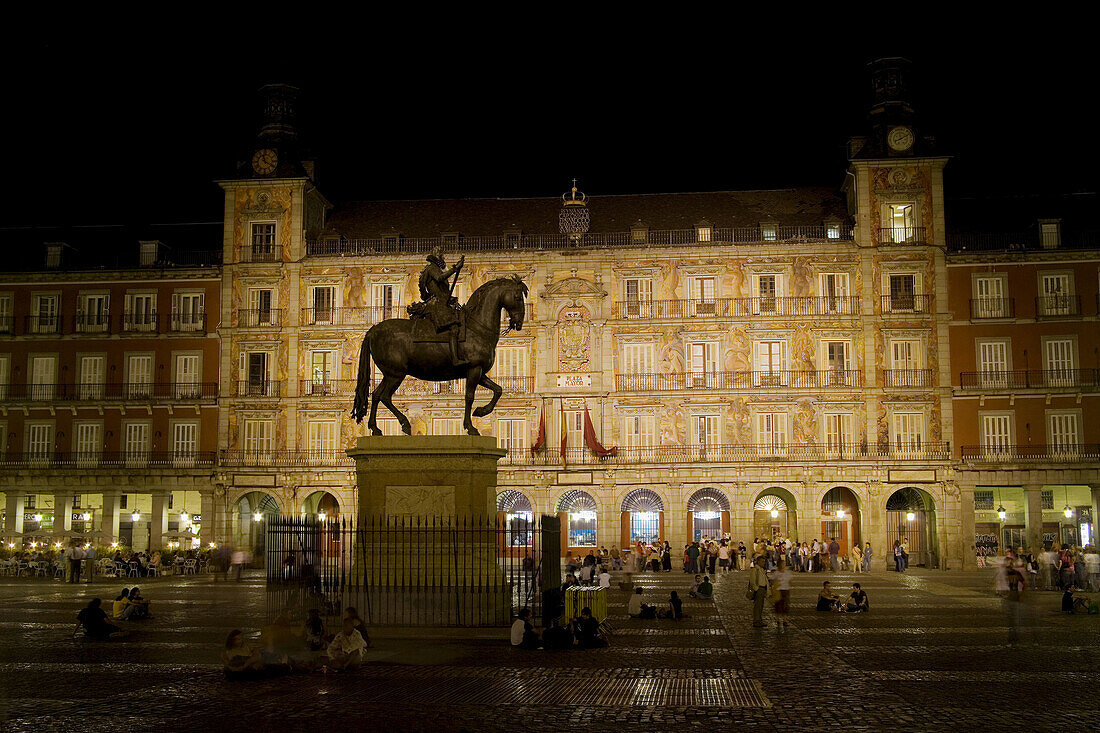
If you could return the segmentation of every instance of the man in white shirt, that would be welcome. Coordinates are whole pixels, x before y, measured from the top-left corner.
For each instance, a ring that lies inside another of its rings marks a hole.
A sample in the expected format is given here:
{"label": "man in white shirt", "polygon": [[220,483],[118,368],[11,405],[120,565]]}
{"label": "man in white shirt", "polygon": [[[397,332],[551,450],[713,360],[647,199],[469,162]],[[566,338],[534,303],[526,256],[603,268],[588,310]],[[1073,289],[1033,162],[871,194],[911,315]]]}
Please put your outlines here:
{"label": "man in white shirt", "polygon": [[753,568],[749,571],[748,588],[753,592],[753,627],[761,627],[765,625],[762,618],[763,608],[768,586],[768,579],[764,567],[765,559],[759,555],[755,560]]}
{"label": "man in white shirt", "polygon": [[336,670],[354,669],[362,663],[362,652],[366,647],[365,641],[359,631],[354,626],[354,622],[349,618],[344,618],[341,632],[335,635],[326,652],[328,659],[327,666]]}
{"label": "man in white shirt", "polygon": [[84,572],[87,582],[91,582],[94,576],[94,567],[97,554],[93,546],[89,545],[85,551],[84,560]]}
{"label": "man in white shirt", "polygon": [[605,566],[603,567],[599,575],[599,588],[610,588],[610,579],[611,577]]}
{"label": "man in white shirt", "polygon": [[85,550],[78,544],[74,543],[71,551],[69,555],[70,572],[69,583],[79,583],[81,567],[85,556]]}

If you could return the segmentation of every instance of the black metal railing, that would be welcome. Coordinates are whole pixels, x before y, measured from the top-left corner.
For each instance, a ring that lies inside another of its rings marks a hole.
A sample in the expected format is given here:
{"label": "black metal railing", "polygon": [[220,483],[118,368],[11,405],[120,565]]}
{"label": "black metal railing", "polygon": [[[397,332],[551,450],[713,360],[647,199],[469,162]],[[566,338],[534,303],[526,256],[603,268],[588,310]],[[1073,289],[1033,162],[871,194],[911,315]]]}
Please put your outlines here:
{"label": "black metal railing", "polygon": [[237,248],[238,257],[238,261],[244,263],[273,263],[281,260],[279,246],[275,244],[252,244]]}
{"label": "black metal railing", "polygon": [[238,397],[259,398],[276,398],[282,396],[282,386],[283,382],[279,380],[257,379],[247,379],[234,382],[233,394]]}
{"label": "black metal railing", "polygon": [[110,318],[107,312],[93,314],[83,313],[76,314],[73,318],[73,332],[81,334],[109,334],[111,330]]}
{"label": "black metal railing", "polygon": [[919,245],[926,244],[925,227],[904,226],[902,227],[888,227],[880,228],[879,233],[879,244]]}
{"label": "black metal railing", "polygon": [[135,333],[146,333],[155,334],[159,332],[159,323],[157,311],[150,311],[152,312],[124,313],[121,318],[120,328],[121,332],[130,334]]}
{"label": "black metal railing", "polygon": [[1079,295],[1066,295],[1057,294],[1039,296],[1035,297],[1036,317],[1080,316],[1082,312],[1081,307],[1081,299]]}
{"label": "black metal railing", "polygon": [[493,251],[586,248],[615,248],[739,244],[758,244],[770,242],[810,242],[851,241],[853,228],[847,224],[823,225],[790,226],[712,227],[708,238],[701,239],[697,229],[627,231],[606,233],[589,233],[577,240],[563,234],[507,234],[480,236],[464,236],[459,239],[449,239],[442,236],[417,238],[396,236],[361,239],[329,238],[307,241],[307,256],[366,256],[405,253],[428,253],[436,246],[452,251]]}
{"label": "black metal railing", "polygon": [[221,450],[218,454],[218,465],[228,467],[306,467],[310,466],[349,467],[354,465],[354,461],[348,457],[344,449],[330,449],[292,450],[271,449],[267,450]]}
{"label": "black metal railing", "polygon": [[883,313],[929,313],[933,303],[932,295],[895,294],[881,296],[881,308]]}
{"label": "black metal railing", "polygon": [[864,374],[859,370],[838,370],[817,371],[780,370],[770,371],[740,371],[680,372],[665,374],[616,374],[616,389],[620,391],[665,391],[702,388],[711,389],[730,389],[775,388],[806,389],[862,387]]}
{"label": "black metal railing", "polygon": [[152,401],[156,400],[185,401],[213,399],[217,397],[218,385],[212,382],[157,383],[153,382],[128,382],[124,383],[94,383],[88,384],[72,383],[37,384],[17,383],[3,386],[0,390],[0,399],[12,402],[96,401]]}
{"label": "black metal railing", "polygon": [[860,296],[778,296],[774,297],[722,298],[687,300],[626,300],[613,303],[613,317],[623,319],[691,318],[700,316],[734,318],[761,315],[800,316],[831,315],[858,315],[860,311]]}
{"label": "black metal railing", "polygon": [[1100,249],[1100,231],[1083,231],[1061,230],[1056,238],[1045,236],[1036,228],[1035,230],[1020,232],[959,232],[947,234],[948,249],[953,252],[1014,251],[1029,251],[1059,249]]}
{"label": "black metal railing", "polygon": [[24,333],[27,335],[60,335],[62,331],[60,315],[39,316],[31,315],[26,315],[24,321]]}
{"label": "black metal railing", "polygon": [[406,318],[407,314],[404,306],[391,305],[393,306],[360,307],[303,308],[301,312],[301,325],[306,326],[337,326],[341,325],[360,326],[372,325],[386,319],[395,318]]}
{"label": "black metal railing", "polygon": [[997,463],[1016,461],[1084,463],[1082,462],[1100,462],[1100,444],[1090,443],[1080,444],[1046,445],[1009,445],[961,446],[961,458],[967,461]]}
{"label": "black metal railing", "polygon": [[238,309],[237,313],[238,327],[246,328],[257,327],[282,327],[282,309],[269,309]]}
{"label": "black metal railing", "polygon": [[91,451],[87,452],[73,451],[29,451],[0,453],[0,468],[16,469],[31,468],[103,468],[150,467],[181,468],[214,466],[215,460],[215,451]]}
{"label": "black metal railing", "polygon": [[0,333],[7,333],[9,334],[13,333],[14,327],[14,320],[12,315],[4,315],[0,317]]}
{"label": "black metal railing", "polygon": [[355,379],[301,379],[299,387],[299,396],[326,397],[341,397],[350,396],[354,394],[357,383]]}
{"label": "black metal railing", "polygon": [[169,325],[169,330],[173,332],[191,332],[205,334],[206,330],[206,316],[205,312],[178,312],[174,311],[170,314]]}
{"label": "black metal railing", "polygon": [[269,595],[280,609],[307,588],[321,603],[322,612],[337,619],[345,607],[353,605],[368,624],[411,626],[507,626],[521,607],[530,608],[537,619],[541,614],[540,564],[542,543],[540,521],[498,513],[487,517],[452,517],[376,516],[360,517],[357,524],[344,517],[271,517],[263,520],[263,555]]}
{"label": "black metal railing", "polygon": [[1015,298],[998,298],[986,297],[970,299],[970,316],[972,320],[990,319],[1011,318],[1015,317]]}
{"label": "black metal railing", "polygon": [[998,390],[1017,389],[1070,389],[1083,388],[1094,389],[1100,386],[1100,369],[1048,369],[1046,370],[977,371],[960,373],[960,386],[964,389]]}
{"label": "black metal railing", "polygon": [[901,388],[917,388],[934,386],[934,374],[932,369],[883,369],[884,387]]}

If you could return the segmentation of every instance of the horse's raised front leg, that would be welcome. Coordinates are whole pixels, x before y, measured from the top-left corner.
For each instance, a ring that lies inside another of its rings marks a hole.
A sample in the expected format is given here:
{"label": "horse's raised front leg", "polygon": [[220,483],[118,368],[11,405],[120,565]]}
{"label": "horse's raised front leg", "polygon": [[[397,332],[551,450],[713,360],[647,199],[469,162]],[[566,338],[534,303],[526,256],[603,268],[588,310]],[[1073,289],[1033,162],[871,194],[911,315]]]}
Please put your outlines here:
{"label": "horse's raised front leg", "polygon": [[493,394],[491,400],[486,404],[475,409],[473,415],[479,417],[484,417],[492,412],[503,393],[502,387],[489,378],[488,375],[483,375],[478,385],[488,388]]}
{"label": "horse's raised front leg", "polygon": [[411,436],[411,425],[407,417],[396,408],[392,401],[392,397],[404,379],[404,375],[397,377],[384,375],[372,394],[370,419],[368,425],[373,435],[382,435],[381,430],[377,427],[376,418],[377,406],[380,401],[398,419],[403,433]]}
{"label": "horse's raised front leg", "polygon": [[479,366],[468,370],[466,381],[464,423],[463,425],[468,435],[480,435],[479,431],[475,428],[472,422],[471,415],[473,402],[477,385],[482,381],[483,375],[483,371]]}

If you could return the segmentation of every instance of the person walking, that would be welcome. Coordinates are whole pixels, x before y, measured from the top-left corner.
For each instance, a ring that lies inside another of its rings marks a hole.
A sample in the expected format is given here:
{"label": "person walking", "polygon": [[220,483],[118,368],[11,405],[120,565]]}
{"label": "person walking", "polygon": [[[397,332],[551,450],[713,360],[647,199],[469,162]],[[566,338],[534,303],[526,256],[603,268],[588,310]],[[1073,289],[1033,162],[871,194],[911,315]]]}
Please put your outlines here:
{"label": "person walking", "polygon": [[83,562],[85,554],[84,550],[79,544],[74,541],[69,557],[70,570],[69,583],[80,583],[81,566]]}
{"label": "person walking", "polygon": [[863,572],[869,573],[871,570],[871,563],[873,555],[873,551],[870,542],[866,542],[864,547],[862,556],[863,568]]}
{"label": "person walking", "polygon": [[835,537],[830,539],[827,547],[830,560],[830,566],[831,572],[835,573],[840,570],[839,558],[840,546]]}
{"label": "person walking", "polygon": [[768,587],[768,579],[764,567],[765,561],[763,556],[757,556],[749,573],[748,584],[748,591],[752,594],[753,610],[753,617],[752,626],[759,628],[765,626],[762,617],[763,609]]}
{"label": "person walking", "polygon": [[904,572],[902,556],[902,549],[900,541],[895,540],[893,547],[894,560],[895,564],[895,571],[899,573]]}
{"label": "person walking", "polygon": [[772,575],[771,581],[778,592],[778,596],[775,601],[773,609],[779,623],[784,628],[788,627],[789,599],[792,574],[785,561],[780,561],[779,565]]}

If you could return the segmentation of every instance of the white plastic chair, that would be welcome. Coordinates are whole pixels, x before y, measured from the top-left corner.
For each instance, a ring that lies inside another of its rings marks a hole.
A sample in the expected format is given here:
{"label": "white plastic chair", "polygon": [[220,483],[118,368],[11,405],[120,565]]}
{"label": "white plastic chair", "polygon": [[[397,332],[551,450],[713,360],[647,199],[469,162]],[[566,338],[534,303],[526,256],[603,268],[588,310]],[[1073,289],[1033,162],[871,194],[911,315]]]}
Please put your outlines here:
{"label": "white plastic chair", "polygon": [[186,574],[196,574],[197,570],[197,561],[193,559],[190,559],[185,561],[184,565]]}

